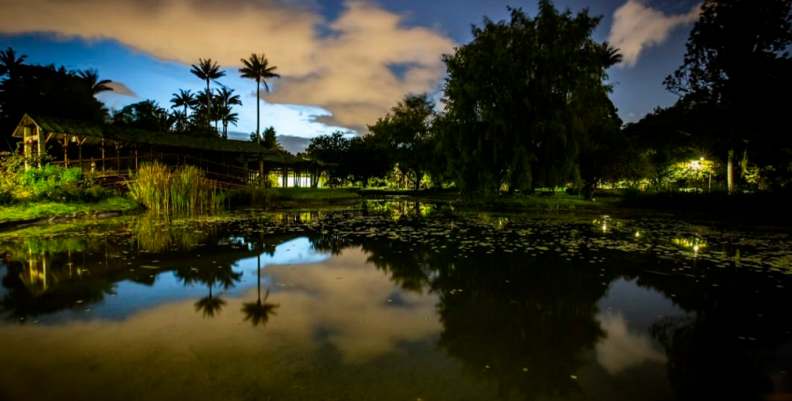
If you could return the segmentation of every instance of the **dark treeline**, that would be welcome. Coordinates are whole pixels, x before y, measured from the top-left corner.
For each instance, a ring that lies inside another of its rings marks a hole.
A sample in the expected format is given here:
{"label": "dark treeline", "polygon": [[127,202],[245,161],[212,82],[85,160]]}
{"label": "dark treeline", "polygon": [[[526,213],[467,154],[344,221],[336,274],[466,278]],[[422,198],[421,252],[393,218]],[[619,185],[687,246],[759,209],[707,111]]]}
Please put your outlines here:
{"label": "dark treeline", "polygon": [[[26,56],[17,54],[12,48],[0,52],[0,129],[4,138],[3,148],[14,151],[16,140],[10,136],[24,114],[63,118],[88,124],[101,125],[105,124],[171,134],[228,138],[228,125],[236,125],[239,118],[233,107],[242,104],[240,96],[217,80],[226,75],[212,59],[199,59],[198,65],[192,65],[190,71],[206,85],[205,89],[195,92],[181,89],[174,93],[168,109],[151,100],[145,100],[125,106],[119,110],[110,111],[94,96],[100,93],[114,90],[113,81],[100,79],[97,70],[70,70],[53,64],[44,66],[25,64]],[[280,77],[263,54],[252,54],[249,59],[241,59],[242,66],[239,71],[241,77],[255,80],[259,89],[263,85],[265,90],[270,90],[266,80]],[[251,134],[251,139],[271,148],[278,148],[275,130],[271,127],[264,131],[271,136],[262,138],[259,129]],[[212,88],[211,83],[217,84],[220,88]]]}
{"label": "dark treeline", "polygon": [[467,194],[530,192],[537,188],[567,187],[589,196],[597,186],[659,190],[788,190],[792,174],[792,138],[784,110],[792,110],[792,62],[787,51],[792,44],[791,3],[786,0],[755,2],[731,0],[707,0],[688,40],[687,51],[680,67],[664,81],[668,90],[680,96],[674,105],[653,111],[636,123],[623,124],[609,96],[613,89],[606,70],[622,61],[618,48],[592,40],[592,34],[602,19],[583,12],[558,11],[550,1],[539,1],[539,13],[533,18],[519,9],[512,9],[509,20],[495,22],[485,18],[482,25],[473,27],[473,40],[443,58],[447,68],[442,111],[425,95],[407,95],[387,115],[368,127],[370,132],[360,138],[347,139],[340,133],[314,139],[305,154],[310,158],[339,165],[328,176],[332,183],[369,183],[369,178],[397,177],[410,188],[455,187]]}

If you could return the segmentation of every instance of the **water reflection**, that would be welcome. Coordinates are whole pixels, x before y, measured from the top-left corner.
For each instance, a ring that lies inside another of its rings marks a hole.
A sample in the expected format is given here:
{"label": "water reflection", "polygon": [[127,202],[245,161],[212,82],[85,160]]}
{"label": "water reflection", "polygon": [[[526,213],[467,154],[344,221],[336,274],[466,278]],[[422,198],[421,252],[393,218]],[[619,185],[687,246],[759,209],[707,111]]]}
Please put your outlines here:
{"label": "water reflection", "polygon": [[261,296],[261,259],[260,255],[257,255],[257,299],[255,303],[243,303],[242,311],[245,316],[245,321],[248,321],[255,327],[260,325],[265,326],[270,317],[277,314],[275,310],[281,305],[267,302],[266,301],[270,293],[269,287],[266,290],[263,303]]}
{"label": "water reflection", "polygon": [[[141,389],[165,389],[176,398],[254,398],[263,393],[278,399],[313,399],[336,393],[340,398],[421,399],[546,399],[565,398],[638,399],[706,399],[738,395],[741,400],[790,391],[789,368],[792,324],[787,276],[778,271],[787,242],[742,234],[753,245],[740,247],[744,259],[763,258],[762,270],[721,266],[720,255],[703,250],[696,258],[674,238],[699,238],[709,244],[734,243],[703,229],[615,219],[546,220],[511,217],[405,213],[371,209],[364,213],[265,215],[214,221],[132,222],[105,233],[19,241],[0,245],[5,253],[0,307],[8,322],[1,324],[0,341],[20,345],[0,354],[0,363],[36,374],[36,380],[59,384],[51,390],[33,387],[30,378],[13,373],[0,379],[0,393],[15,399],[52,398],[66,394],[77,397],[141,398]],[[173,381],[162,380],[162,372],[173,372]]]}

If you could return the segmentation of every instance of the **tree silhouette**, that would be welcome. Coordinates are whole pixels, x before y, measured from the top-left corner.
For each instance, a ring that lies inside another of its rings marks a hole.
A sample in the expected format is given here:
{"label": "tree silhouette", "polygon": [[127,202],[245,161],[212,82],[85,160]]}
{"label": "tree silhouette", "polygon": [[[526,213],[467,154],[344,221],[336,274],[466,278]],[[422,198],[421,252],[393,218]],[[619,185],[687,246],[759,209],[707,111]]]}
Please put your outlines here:
{"label": "tree silhouette", "polygon": [[15,74],[19,66],[23,65],[25,60],[27,57],[26,55],[22,55],[17,57],[16,53],[13,48],[9,47],[5,50],[0,52],[0,76],[8,74],[13,78],[15,77]]}
{"label": "tree silhouette", "polygon": [[266,79],[275,78],[280,78],[279,74],[275,73],[277,66],[269,66],[269,62],[264,54],[258,54],[252,53],[248,59],[240,59],[244,66],[239,70],[241,77],[255,80],[257,84],[257,88],[256,92],[257,98],[257,125],[256,136],[261,144],[260,129],[260,87],[263,82],[266,91],[269,92],[269,86]]}
{"label": "tree silhouette", "polygon": [[78,74],[86,83],[91,90],[94,95],[102,92],[109,91],[114,91],[109,85],[112,81],[107,79],[103,80],[99,80],[98,70],[94,69],[89,69],[87,70],[79,71]]}
{"label": "tree silhouette", "polygon": [[707,141],[719,148],[718,153],[726,156],[728,190],[734,191],[738,178],[734,178],[734,165],[740,157],[746,165],[750,150],[764,165],[789,165],[788,156],[778,157],[779,149],[792,147],[792,139],[779,133],[788,131],[787,113],[792,107],[792,101],[788,95],[792,88],[792,60],[789,56],[789,49],[792,44],[792,3],[788,0],[769,0],[758,2],[731,0],[707,0],[687,42],[683,65],[665,80],[666,89],[680,96],[680,100],[709,115],[709,124],[717,127]]}
{"label": "tree silhouette", "polygon": [[221,103],[219,115],[219,120],[222,121],[223,127],[223,131],[222,135],[226,140],[228,135],[227,128],[229,123],[233,123],[235,126],[239,116],[235,113],[232,113],[231,106],[234,105],[242,105],[242,103],[239,95],[235,95],[233,89],[229,89],[223,86],[218,93],[217,97]]}
{"label": "tree silhouette", "polygon": [[186,130],[187,122],[188,110],[195,106],[197,101],[195,96],[190,90],[186,90],[180,89],[178,93],[174,93],[172,98],[170,101],[172,105],[171,108],[183,107],[183,113],[179,115],[179,119],[181,126],[182,131]]}
{"label": "tree silhouette", "polygon": [[[199,59],[199,65],[192,64],[190,72],[199,78],[205,81],[206,85],[206,93],[211,94],[210,85],[210,81],[218,79],[225,76],[225,72],[220,70],[219,65],[210,58],[206,59]],[[211,96],[205,98],[206,104],[207,112],[206,116],[208,125],[210,123],[212,102]]]}

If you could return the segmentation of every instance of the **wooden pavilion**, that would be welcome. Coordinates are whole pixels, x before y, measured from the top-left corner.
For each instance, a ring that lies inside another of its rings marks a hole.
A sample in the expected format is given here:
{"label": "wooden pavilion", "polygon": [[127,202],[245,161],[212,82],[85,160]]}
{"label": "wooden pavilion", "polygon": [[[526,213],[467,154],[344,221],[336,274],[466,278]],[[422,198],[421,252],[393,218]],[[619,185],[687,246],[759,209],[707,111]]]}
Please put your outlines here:
{"label": "wooden pavilion", "polygon": [[136,171],[143,162],[156,160],[169,166],[192,165],[201,168],[209,178],[229,187],[258,182],[276,173],[282,180],[282,186],[287,186],[290,175],[294,186],[298,186],[302,183],[312,187],[317,187],[319,177],[325,165],[294,156],[284,151],[265,148],[254,142],[162,133],[130,128],[88,123],[64,119],[26,114],[14,131],[13,136],[22,139],[24,144],[23,151],[26,156],[32,156],[42,160],[45,155],[53,158],[47,163],[67,167],[78,167],[95,172],[106,178],[122,178]]}

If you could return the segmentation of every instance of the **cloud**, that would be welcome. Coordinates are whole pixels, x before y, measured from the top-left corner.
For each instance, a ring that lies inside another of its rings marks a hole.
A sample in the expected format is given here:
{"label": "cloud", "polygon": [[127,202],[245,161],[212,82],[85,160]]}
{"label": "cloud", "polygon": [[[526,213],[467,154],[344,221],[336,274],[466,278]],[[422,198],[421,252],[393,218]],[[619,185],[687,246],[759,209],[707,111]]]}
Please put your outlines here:
{"label": "cloud", "polygon": [[137,94],[130,89],[124,84],[120,82],[113,81],[105,85],[112,89],[112,93],[118,95],[133,97],[137,97]]}
{"label": "cloud", "polygon": [[602,327],[607,333],[607,337],[596,345],[596,352],[599,363],[610,375],[615,375],[627,369],[649,362],[655,362],[662,363],[666,362],[666,356],[653,346],[652,341],[648,336],[629,332],[625,318],[619,313],[609,314],[600,317]]}
{"label": "cloud", "polygon": [[[452,40],[433,29],[403,26],[403,17],[368,3],[349,0],[335,20],[327,21],[311,1],[234,0],[179,0],[149,1],[127,0],[114,1],[96,0],[5,0],[0,5],[0,33],[15,34],[34,32],[49,32],[62,37],[77,37],[89,40],[113,39],[135,50],[147,53],[157,58],[189,64],[209,56],[227,68],[238,67],[241,59],[253,52],[264,52],[283,77],[276,85],[276,91],[265,96],[270,102],[319,106],[332,112],[336,121],[347,127],[360,127],[372,123],[407,93],[430,91],[438,86],[444,73],[441,54],[450,52],[454,45]],[[397,76],[388,66],[404,65]]]}
{"label": "cloud", "polygon": [[310,143],[310,139],[300,137],[284,135],[277,136],[278,141],[284,149],[293,154],[304,152]]}
{"label": "cloud", "polygon": [[667,39],[671,30],[677,27],[695,22],[699,16],[701,4],[696,4],[689,13],[677,15],[667,15],[660,11],[651,8],[643,4],[641,0],[629,0],[614,12],[613,21],[608,41],[615,47],[620,49],[623,57],[622,67],[633,67],[637,62],[640,54],[646,47],[662,44]]}

